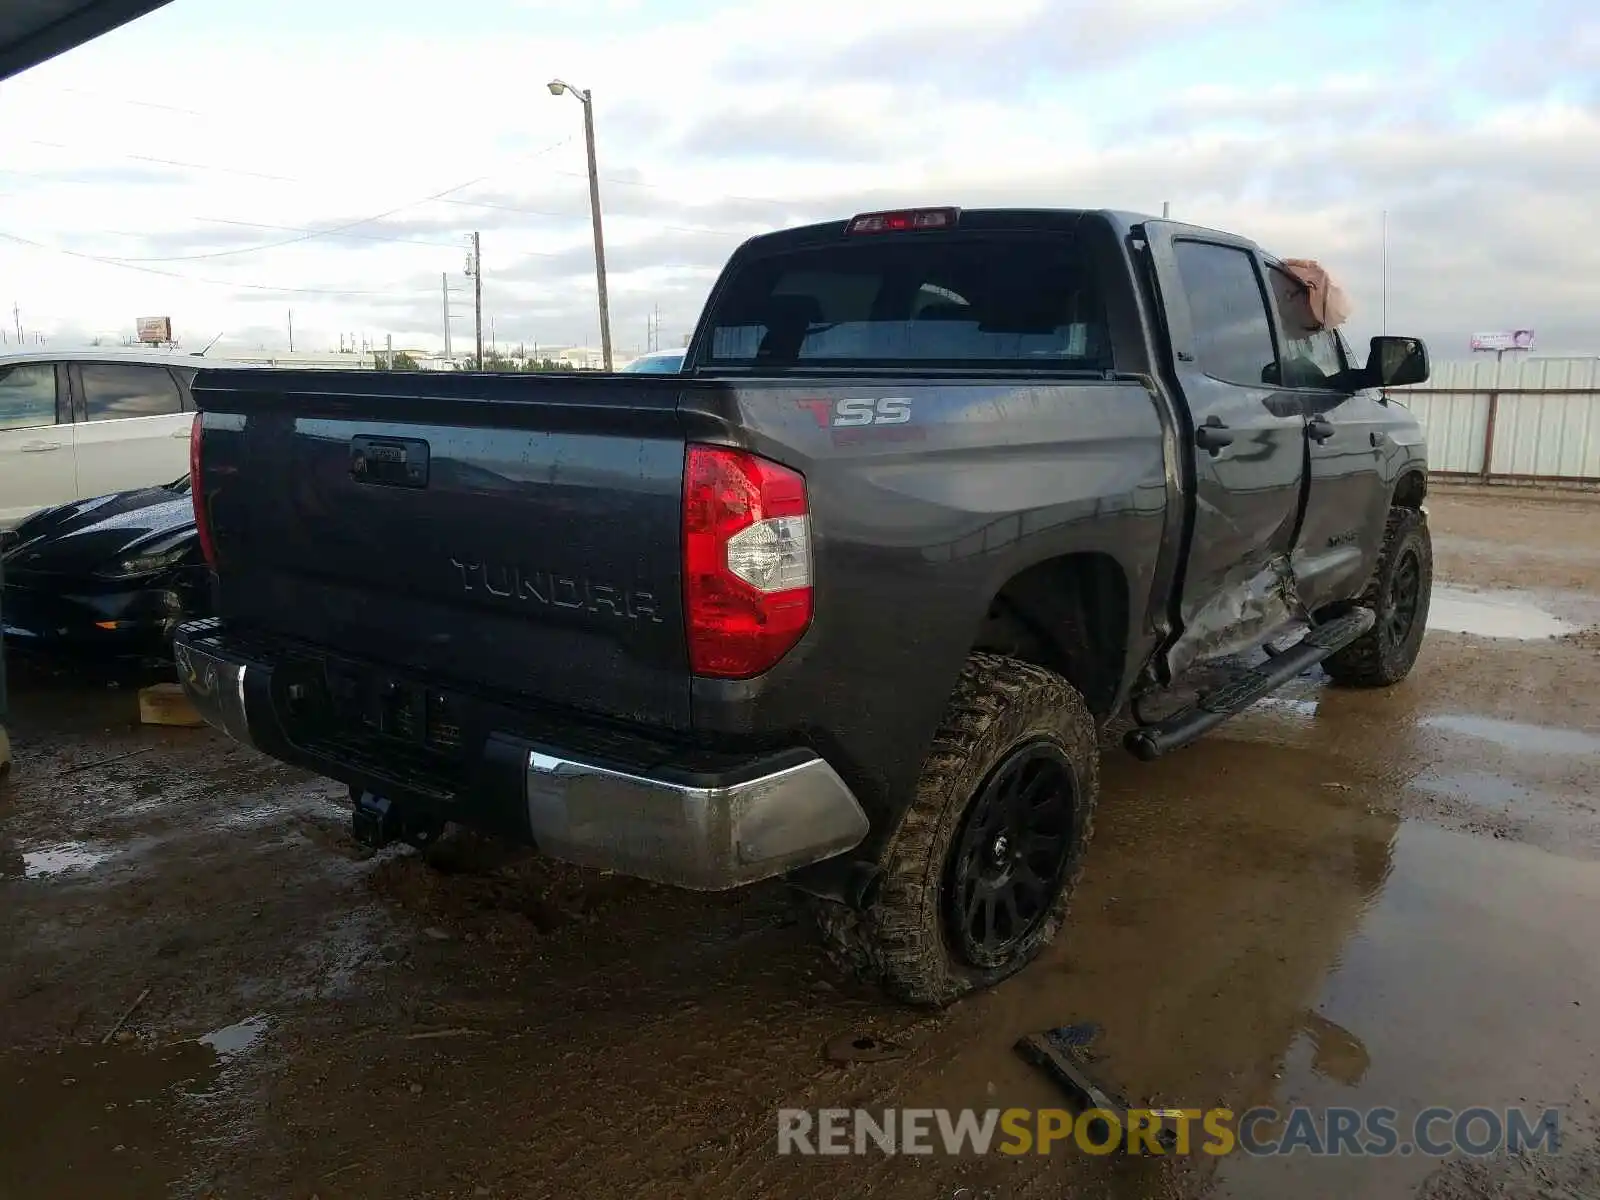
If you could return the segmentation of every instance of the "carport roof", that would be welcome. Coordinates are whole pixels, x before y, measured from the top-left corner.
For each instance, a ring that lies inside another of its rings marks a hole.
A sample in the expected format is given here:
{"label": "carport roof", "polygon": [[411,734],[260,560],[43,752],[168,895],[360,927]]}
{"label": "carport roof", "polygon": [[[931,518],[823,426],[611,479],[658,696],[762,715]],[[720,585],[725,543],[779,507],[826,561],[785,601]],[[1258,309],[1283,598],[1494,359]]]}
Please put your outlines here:
{"label": "carport roof", "polygon": [[0,0],[0,81],[78,46],[165,5],[170,0]]}

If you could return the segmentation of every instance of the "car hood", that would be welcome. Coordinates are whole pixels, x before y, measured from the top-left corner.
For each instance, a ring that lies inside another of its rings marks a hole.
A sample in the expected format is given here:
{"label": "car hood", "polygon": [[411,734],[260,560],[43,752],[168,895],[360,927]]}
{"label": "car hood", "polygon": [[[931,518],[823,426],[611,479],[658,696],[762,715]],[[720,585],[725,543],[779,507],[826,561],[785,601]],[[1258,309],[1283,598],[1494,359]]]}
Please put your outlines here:
{"label": "car hood", "polygon": [[146,488],[81,500],[37,512],[16,527],[4,553],[7,572],[80,573],[123,559],[157,543],[170,544],[170,538],[194,532],[194,516],[189,493],[163,488]]}

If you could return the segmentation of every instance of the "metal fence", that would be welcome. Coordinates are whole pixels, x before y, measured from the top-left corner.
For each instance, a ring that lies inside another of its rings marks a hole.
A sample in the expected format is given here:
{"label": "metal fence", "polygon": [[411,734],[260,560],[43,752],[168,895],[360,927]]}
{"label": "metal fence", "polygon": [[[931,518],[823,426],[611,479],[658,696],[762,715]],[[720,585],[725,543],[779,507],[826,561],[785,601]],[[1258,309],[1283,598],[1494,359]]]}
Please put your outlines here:
{"label": "metal fence", "polygon": [[1392,395],[1415,413],[1428,435],[1430,473],[1439,477],[1493,483],[1546,483],[1570,486],[1600,486],[1600,358],[1535,358],[1507,355],[1500,361],[1486,355],[1482,360],[1435,363],[1430,381],[1415,388],[1392,389]]}

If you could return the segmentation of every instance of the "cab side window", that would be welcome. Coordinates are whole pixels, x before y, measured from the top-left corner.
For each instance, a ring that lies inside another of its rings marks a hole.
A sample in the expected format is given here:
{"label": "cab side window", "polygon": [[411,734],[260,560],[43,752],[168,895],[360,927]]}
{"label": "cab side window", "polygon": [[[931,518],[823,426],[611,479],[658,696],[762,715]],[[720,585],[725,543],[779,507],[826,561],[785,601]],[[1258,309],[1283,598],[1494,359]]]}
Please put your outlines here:
{"label": "cab side window", "polygon": [[162,365],[87,363],[79,367],[87,420],[96,421],[174,414],[182,411],[181,394],[172,376]]}
{"label": "cab side window", "polygon": [[57,423],[57,395],[56,368],[51,364],[26,363],[0,368],[0,430],[11,430],[53,425]]}
{"label": "cab side window", "polygon": [[1219,244],[1180,240],[1174,246],[1178,269],[1188,302],[1197,357],[1202,370],[1214,379],[1245,386],[1258,386],[1275,381],[1278,369],[1277,354],[1265,297],[1252,256],[1247,251]]}
{"label": "cab side window", "polygon": [[1339,339],[1334,330],[1319,327],[1311,309],[1306,288],[1288,272],[1275,266],[1269,266],[1267,273],[1284,338],[1282,349],[1282,386],[1297,388],[1328,388],[1331,380],[1345,370],[1346,364]]}

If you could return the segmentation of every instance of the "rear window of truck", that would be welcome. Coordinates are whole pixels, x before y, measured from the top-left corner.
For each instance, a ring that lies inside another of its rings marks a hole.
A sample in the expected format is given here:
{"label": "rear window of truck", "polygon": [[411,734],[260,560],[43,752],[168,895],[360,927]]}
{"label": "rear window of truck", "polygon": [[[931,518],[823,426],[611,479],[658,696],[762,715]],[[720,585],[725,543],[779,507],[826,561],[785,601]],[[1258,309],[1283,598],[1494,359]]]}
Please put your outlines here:
{"label": "rear window of truck", "polygon": [[713,309],[706,365],[723,368],[780,369],[797,365],[1102,370],[1112,367],[1101,289],[1071,240],[1061,235],[962,237],[929,233],[880,242],[859,238],[840,244],[754,257],[739,267]]}

